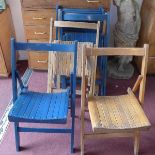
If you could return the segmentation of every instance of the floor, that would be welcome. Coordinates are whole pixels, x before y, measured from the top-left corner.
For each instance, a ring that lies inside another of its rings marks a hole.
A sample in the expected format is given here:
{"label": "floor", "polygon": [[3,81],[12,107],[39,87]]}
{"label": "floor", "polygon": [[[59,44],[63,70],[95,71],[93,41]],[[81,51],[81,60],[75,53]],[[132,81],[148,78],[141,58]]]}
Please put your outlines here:
{"label": "floor", "polygon": [[[21,133],[21,141],[22,151],[19,153],[22,155],[50,155],[48,154],[57,155],[59,154],[64,155],[70,155],[70,150],[69,148],[70,144],[70,140],[69,135],[61,134],[48,134],[28,133],[24,133],[26,134]],[[142,133],[141,143],[140,148],[140,155],[155,155],[155,146],[154,148],[155,140],[155,97],[155,76],[151,75],[147,77],[146,93],[144,109],[152,125],[151,129],[147,132]],[[133,144],[132,139],[124,138],[112,138],[114,139],[95,140],[95,139],[85,142],[85,151],[86,155],[129,155],[133,154]],[[132,86],[136,80],[137,72],[131,80],[121,80],[108,79],[107,84],[107,94],[110,95],[122,94],[126,92],[127,87]],[[14,155],[18,154],[15,149],[14,135],[13,128],[13,124],[11,123],[8,128],[5,134],[2,142],[0,145],[0,155]],[[30,89],[36,91],[41,91],[45,92],[46,90],[47,76],[47,72],[38,72],[34,71],[30,79],[29,86]],[[0,109],[1,116],[11,97],[11,79],[0,79],[0,88],[4,88],[0,90],[0,102],[2,109]],[[76,105],[76,114],[75,137],[75,155],[80,155],[80,117],[79,119],[80,113],[80,98],[77,98]],[[86,130],[90,130],[90,122],[88,113],[87,112],[85,122],[86,120]],[[37,124],[23,124],[23,126],[29,125],[29,127],[33,126],[37,126],[41,127],[45,126],[47,127],[51,127],[51,125],[43,124],[45,125]],[[19,66],[23,75],[23,70],[25,70],[27,64],[22,64],[24,65]],[[70,120],[69,120],[66,126],[70,126]]]}

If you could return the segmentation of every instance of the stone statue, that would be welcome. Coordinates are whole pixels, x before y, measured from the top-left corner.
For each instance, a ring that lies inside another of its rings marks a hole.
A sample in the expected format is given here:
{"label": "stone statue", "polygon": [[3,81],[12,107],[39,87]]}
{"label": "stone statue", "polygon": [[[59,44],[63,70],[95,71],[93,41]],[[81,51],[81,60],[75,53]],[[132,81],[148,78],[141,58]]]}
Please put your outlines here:
{"label": "stone statue", "polygon": [[[114,43],[115,47],[133,47],[135,46],[138,39],[140,27],[141,26],[140,11],[140,5],[138,2],[138,0],[113,0],[114,4],[117,8],[118,21],[117,22],[115,26],[114,32]],[[132,57],[128,56],[119,56],[121,57],[116,57],[108,62],[108,72],[110,77],[121,79],[128,79],[132,76],[134,72],[134,68],[130,62],[132,61]]]}

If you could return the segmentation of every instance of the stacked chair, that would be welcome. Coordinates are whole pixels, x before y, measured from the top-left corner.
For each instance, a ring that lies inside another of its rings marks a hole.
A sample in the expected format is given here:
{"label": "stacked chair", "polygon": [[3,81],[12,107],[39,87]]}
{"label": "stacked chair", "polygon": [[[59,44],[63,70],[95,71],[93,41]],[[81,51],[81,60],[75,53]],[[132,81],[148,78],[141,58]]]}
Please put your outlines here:
{"label": "stacked chair", "polygon": [[[13,38],[11,41],[12,66],[12,77],[13,99],[13,106],[8,116],[9,121],[14,123],[15,134],[16,146],[16,150],[19,151],[20,149],[20,132],[24,132],[55,133],[66,133],[71,135],[71,152],[73,152],[74,144],[74,134],[75,112],[75,101],[76,93],[75,95],[76,85],[77,51],[77,41],[72,44],[46,43],[26,43],[16,42]],[[23,84],[18,72],[16,65],[16,52],[20,50],[25,52],[34,51],[55,52],[64,53],[68,52],[73,54],[73,66],[71,72],[71,84],[70,88],[64,89],[50,93],[46,93],[34,92],[28,90]],[[68,117],[68,109],[70,105],[71,111],[71,128],[65,128],[62,127],[58,128],[40,128],[24,127],[20,127],[20,123],[24,122],[29,123],[38,123],[61,124],[66,124]],[[18,94],[17,90],[17,86],[18,82],[21,90]]]}
{"label": "stacked chair", "polygon": [[[57,6],[57,14],[56,16],[57,20],[64,21],[84,22],[94,23],[95,22],[96,24],[99,20],[101,24],[100,28],[99,45],[97,46],[102,47],[108,47],[109,43],[110,33],[110,17],[109,12],[105,12],[105,11],[102,7],[98,9],[82,9],[76,8],[72,9],[68,8],[64,8],[60,6]],[[95,45],[96,39],[95,40],[96,32],[93,30],[89,29],[85,30],[68,28],[62,28],[60,32],[60,34],[58,34],[58,29],[56,29],[56,37],[58,40],[58,35],[61,40],[73,41],[76,40],[80,42],[93,42]],[[105,95],[106,89],[106,75],[107,68],[106,70],[107,64],[107,57],[101,57],[99,58],[98,59],[98,68],[100,76],[100,80],[97,80],[97,83],[99,83],[100,89],[100,95]]]}
{"label": "stacked chair", "polygon": [[[66,79],[65,81],[61,80],[61,76],[69,77],[70,76],[69,73],[73,65],[72,56],[69,54],[55,53],[51,53],[50,51],[49,55],[48,68],[48,77],[47,92],[51,92],[52,90],[52,88],[60,88],[61,83],[62,83],[62,87],[66,88]],[[81,78],[82,76],[82,60],[83,46],[85,45],[88,47],[94,47],[92,46],[98,47],[99,42],[99,38],[100,22],[96,23],[77,22],[61,21],[54,21],[51,18],[50,40],[51,43],[53,41],[52,37],[53,32],[53,28],[58,28],[58,34],[60,34],[61,28],[68,28],[84,30],[94,30],[96,35],[95,39],[95,45],[91,42],[78,42],[77,61],[77,77]],[[89,74],[89,85],[93,84],[95,88],[95,83],[92,83],[90,82],[95,80],[91,80],[95,74],[92,74],[93,72],[89,66],[90,63],[96,65],[97,61],[96,59],[91,59],[87,62],[88,66],[86,70],[88,76]],[[62,41],[58,39],[58,40],[54,42],[64,43],[71,44],[75,41]],[[81,94],[80,91],[77,91],[77,94]],[[55,82],[55,76],[56,78],[56,85]]]}
{"label": "stacked chair", "polygon": [[[139,148],[139,144],[140,132],[149,128],[150,127],[150,123],[147,118],[143,110],[143,106],[145,90],[146,76],[148,56],[148,45],[145,45],[144,48],[89,48],[85,47],[83,54],[83,58],[82,63],[83,61],[82,82],[82,92],[81,101],[82,105],[81,110],[81,155],[85,154],[84,153],[84,141],[87,139],[101,138],[124,137],[134,137],[134,155],[138,155]],[[118,56],[122,55],[129,56],[137,56],[142,57],[142,64],[141,73],[138,77],[133,89],[129,88],[127,90],[127,94],[123,95],[115,96],[95,96],[92,92],[87,99],[86,88],[86,82],[87,76],[85,73],[85,63],[88,58],[93,56],[95,57],[100,56]],[[92,128],[92,132],[86,132],[85,127],[85,110],[88,101],[88,106],[91,123]],[[134,95],[139,88],[139,99]]]}

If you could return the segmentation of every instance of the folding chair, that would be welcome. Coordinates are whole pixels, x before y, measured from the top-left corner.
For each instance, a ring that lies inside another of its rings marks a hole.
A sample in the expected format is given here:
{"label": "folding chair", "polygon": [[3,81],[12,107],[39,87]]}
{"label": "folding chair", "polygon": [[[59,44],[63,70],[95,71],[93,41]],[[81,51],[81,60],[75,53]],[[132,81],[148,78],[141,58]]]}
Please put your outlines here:
{"label": "folding chair", "polygon": [[[142,107],[143,107],[144,98],[145,90],[146,76],[148,56],[148,45],[144,45],[144,48],[84,48],[83,57],[82,85],[82,96],[81,100],[82,104],[81,113],[81,155],[85,154],[84,153],[84,140],[94,138],[100,138],[123,137],[134,137],[134,155],[138,155],[139,147],[139,142],[140,132],[149,128],[150,127],[150,123],[145,114]],[[110,56],[127,55],[138,56],[142,57],[142,62],[141,75],[139,75],[137,80],[133,88],[134,89],[127,88],[127,94],[123,95],[115,96],[94,96],[94,94],[90,95],[86,101],[85,81],[87,77],[85,73],[85,65],[86,59],[90,56],[103,56],[101,55]],[[86,132],[84,128],[85,128],[84,115],[85,117],[85,104],[88,100],[88,106],[92,128],[92,132]],[[134,93],[138,90],[138,89],[140,85],[139,94],[138,100]]]}
{"label": "folding chair", "polygon": [[[76,93],[75,95],[76,85],[76,76],[77,54],[77,41],[73,44],[67,45],[69,44],[38,43],[26,43],[16,42],[13,38],[11,41],[12,67],[12,73],[13,107],[9,113],[8,118],[10,122],[14,122],[15,134],[16,146],[16,150],[19,151],[20,149],[20,137],[19,132],[31,132],[54,133],[66,133],[71,134],[71,152],[73,152],[74,142],[74,132],[75,110],[75,101]],[[71,88],[62,90],[62,89],[57,92],[47,93],[42,93],[29,91],[23,84],[16,67],[16,52],[20,50],[24,52],[34,51],[38,51],[63,52],[61,53],[69,52],[73,54],[73,62],[74,60],[73,67],[71,73]],[[68,112],[69,103],[70,101],[72,121],[70,128],[41,128],[19,127],[19,123],[25,122],[30,123],[39,123],[62,124],[67,124]],[[21,91],[18,95],[17,91],[17,83],[18,81],[21,89]]]}
{"label": "folding chair", "polygon": [[[60,28],[72,28],[72,29],[76,28],[80,29],[84,30],[82,29],[88,30],[86,29],[93,30],[96,32],[96,40],[95,45],[93,43],[89,42],[78,42],[77,61],[77,72],[76,76],[81,78],[82,70],[82,48],[85,44],[88,47],[92,47],[94,46],[98,47],[99,40],[99,36],[100,22],[96,23],[77,22],[61,21],[54,21],[54,23],[52,18],[51,21],[50,38],[50,42],[52,42],[52,37],[53,31],[52,31],[54,27],[55,27],[59,28],[58,34],[59,32],[60,34]],[[52,88],[54,84],[54,77],[57,76],[59,77],[58,79],[57,77],[57,83],[56,87],[59,88],[60,88],[60,75],[61,76],[69,77],[69,71],[72,66],[72,58],[69,54],[49,53],[48,70],[48,77],[47,92],[51,92]],[[89,70],[87,70],[87,74],[89,74],[89,81],[91,81],[92,75],[91,69]],[[70,44],[74,42],[70,41],[61,41],[59,40],[55,42],[64,42]],[[66,85],[66,80],[62,80],[62,84],[64,88]],[[89,61],[91,63],[97,63],[96,59]],[[79,90],[77,93],[80,94]]]}
{"label": "folding chair", "polygon": [[[109,12],[105,12],[105,10],[101,7],[97,9],[89,9],[69,8],[64,8],[60,6],[57,6],[56,11],[57,9],[56,19],[59,20],[65,21],[84,22],[96,22],[96,24],[99,20],[101,24],[100,28],[99,47],[107,47],[109,46],[110,32],[110,14]],[[90,30],[79,30],[62,28],[60,32],[60,39],[63,40],[67,40],[69,41],[74,40],[89,42],[94,42],[95,44],[95,35],[97,34]],[[99,57],[98,60],[98,66],[99,72],[101,79],[96,82],[100,84],[100,95],[105,95],[106,93],[106,86],[107,66],[107,57]],[[58,40],[58,29],[56,29],[56,37]]]}

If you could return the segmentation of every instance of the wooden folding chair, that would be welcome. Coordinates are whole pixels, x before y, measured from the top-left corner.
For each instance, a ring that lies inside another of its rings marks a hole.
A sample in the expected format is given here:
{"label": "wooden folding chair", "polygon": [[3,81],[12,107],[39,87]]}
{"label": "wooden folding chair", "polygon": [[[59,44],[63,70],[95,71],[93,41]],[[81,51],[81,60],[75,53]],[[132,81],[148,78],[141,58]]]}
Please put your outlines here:
{"label": "wooden folding chair", "polygon": [[[83,56],[82,60],[83,60],[82,82],[81,113],[81,155],[85,154],[84,153],[84,140],[94,138],[100,138],[123,137],[134,137],[134,155],[138,155],[139,147],[139,142],[140,132],[149,128],[150,127],[150,123],[145,114],[142,107],[143,107],[144,98],[145,90],[146,76],[148,56],[148,45],[144,45],[144,48],[84,48]],[[101,55],[108,56],[115,56],[121,55],[134,56],[138,56],[142,57],[142,64],[141,73],[138,77],[133,89],[129,88],[127,90],[127,94],[118,96],[96,96],[92,93],[86,101],[86,81],[85,83],[87,77],[85,73],[85,65],[86,59],[92,56],[96,57],[97,56],[103,56]],[[88,100],[88,106],[91,122],[92,132],[88,133],[85,132],[84,127],[85,122],[84,121],[86,102]],[[138,89],[140,85],[139,94],[138,100],[134,93],[138,90]]]}
{"label": "wooden folding chair", "polygon": [[[73,58],[69,55],[71,54],[52,53],[49,53],[48,70],[48,77],[47,92],[51,92],[51,91],[53,87],[60,88],[60,76],[62,75],[68,77],[69,75],[70,69],[71,69],[73,65],[72,60]],[[81,76],[82,72],[82,50],[84,45],[88,46],[86,47],[91,47],[95,46],[98,47],[99,41],[99,36],[100,22],[96,23],[77,22],[61,21],[54,21],[53,23],[53,19],[51,19],[50,38],[50,42],[52,42],[53,28],[55,27],[59,28],[58,31],[59,29],[58,33],[60,33],[61,28],[69,28],[87,29],[96,31],[96,44],[94,45],[93,43],[89,42],[78,42],[77,61],[77,77],[83,77]],[[56,40],[55,42],[72,44],[74,42],[72,41],[60,41],[59,38],[57,42]],[[85,71],[89,74],[89,78],[93,76],[91,70],[91,69]],[[57,76],[57,84],[55,87],[54,82],[54,77]],[[94,62],[92,59],[91,62],[92,63],[96,64],[98,60],[94,59]],[[80,94],[79,90],[77,93]],[[91,79],[88,80],[91,81]]]}
{"label": "wooden folding chair", "polygon": [[[75,95],[76,85],[76,76],[77,54],[77,41],[73,44],[68,45],[68,44],[36,43],[23,43],[17,42],[13,39],[11,40],[12,68],[12,75],[13,97],[13,107],[9,113],[8,118],[10,122],[14,122],[15,131],[16,149],[18,152],[20,149],[20,141],[19,132],[31,132],[54,133],[66,133],[71,135],[71,152],[73,152],[74,142],[74,133],[75,111],[75,101],[76,93]],[[23,84],[16,67],[16,52],[20,50],[21,51],[31,51],[60,52],[62,53],[69,52],[73,54],[73,67],[71,71],[71,85],[70,89],[65,89],[50,93],[46,93],[34,92],[28,90]],[[71,128],[65,128],[62,127],[58,128],[38,128],[20,127],[19,124],[23,122],[30,123],[38,123],[61,124],[66,124],[68,116],[68,109],[71,105],[71,117],[72,115],[71,124]],[[19,94],[17,91],[17,82],[19,82],[20,87],[21,91]]]}

